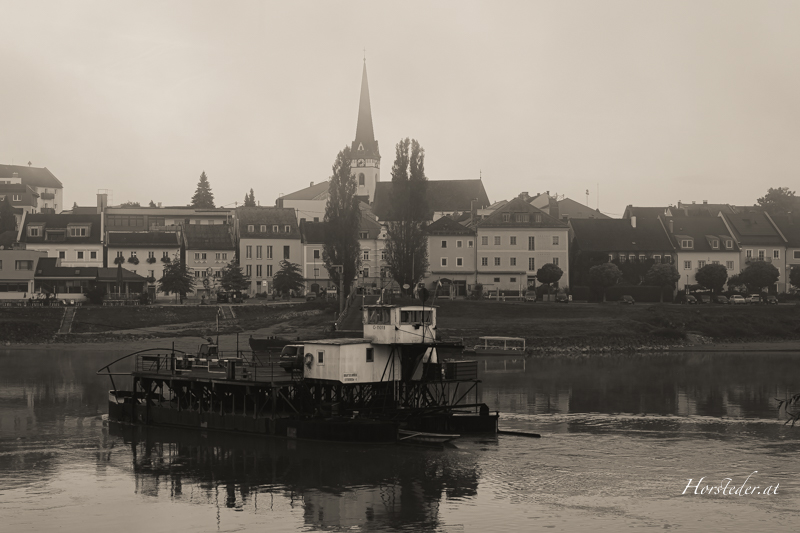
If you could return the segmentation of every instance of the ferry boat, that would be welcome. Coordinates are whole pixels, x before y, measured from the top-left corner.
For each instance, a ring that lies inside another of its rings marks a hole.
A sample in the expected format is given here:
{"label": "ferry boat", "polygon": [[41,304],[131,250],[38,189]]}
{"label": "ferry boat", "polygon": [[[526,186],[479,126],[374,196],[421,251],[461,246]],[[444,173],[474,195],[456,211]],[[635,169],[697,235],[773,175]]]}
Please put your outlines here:
{"label": "ferry boat", "polygon": [[[497,433],[499,415],[480,402],[476,361],[440,360],[437,351],[435,306],[364,305],[363,310],[363,337],[323,339],[303,342],[303,369],[288,373],[274,363],[266,363],[254,353],[225,354],[210,346],[195,356],[172,349],[150,349],[132,353],[101,368],[97,373],[110,376],[112,387],[109,393],[109,420],[125,423],[228,431],[300,439],[366,442],[394,442],[412,440],[420,442],[444,442],[468,433]],[[133,386],[124,390],[118,388],[115,378],[130,377]],[[123,361],[133,359],[133,371],[116,372]]]}

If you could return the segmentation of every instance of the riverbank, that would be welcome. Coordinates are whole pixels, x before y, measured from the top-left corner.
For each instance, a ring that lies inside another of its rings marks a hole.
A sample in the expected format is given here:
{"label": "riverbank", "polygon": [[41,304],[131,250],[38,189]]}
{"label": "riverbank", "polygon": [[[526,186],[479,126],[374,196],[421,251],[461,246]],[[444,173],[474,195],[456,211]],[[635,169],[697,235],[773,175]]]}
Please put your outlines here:
{"label": "riverbank", "polygon": [[[778,349],[797,350],[800,346],[800,305],[764,306],[691,306],[668,304],[638,304],[631,306],[604,304],[465,301],[438,301],[438,334],[443,338],[461,338],[467,347],[476,344],[479,337],[489,335],[524,337],[531,353],[595,353],[626,351],[696,350],[737,351],[753,346],[759,351]],[[195,339],[216,334],[217,306],[155,306],[126,308],[80,308],[76,314],[72,335],[56,335],[64,309],[0,309],[0,342],[5,345],[82,343],[103,344],[165,338],[189,337]],[[221,319],[220,326],[221,335],[239,336],[245,343],[249,335],[277,335],[292,338],[321,338],[332,324],[336,308],[322,301],[278,306],[262,305],[232,306],[236,319]]]}

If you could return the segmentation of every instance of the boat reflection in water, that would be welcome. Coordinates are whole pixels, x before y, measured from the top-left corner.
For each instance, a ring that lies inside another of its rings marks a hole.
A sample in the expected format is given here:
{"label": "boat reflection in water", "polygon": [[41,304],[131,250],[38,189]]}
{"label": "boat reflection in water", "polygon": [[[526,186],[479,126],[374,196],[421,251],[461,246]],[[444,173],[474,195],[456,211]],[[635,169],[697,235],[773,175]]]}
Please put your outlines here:
{"label": "boat reflection in water", "polygon": [[300,506],[306,524],[313,527],[348,528],[367,525],[372,529],[390,529],[399,524],[414,530],[428,530],[439,526],[439,505],[442,498],[458,499],[476,496],[479,478],[474,456],[411,446],[342,444],[251,436],[170,428],[134,426],[108,422],[109,433],[123,440],[130,450],[137,493],[155,497],[223,505],[229,508],[257,511],[281,499],[293,507]]}

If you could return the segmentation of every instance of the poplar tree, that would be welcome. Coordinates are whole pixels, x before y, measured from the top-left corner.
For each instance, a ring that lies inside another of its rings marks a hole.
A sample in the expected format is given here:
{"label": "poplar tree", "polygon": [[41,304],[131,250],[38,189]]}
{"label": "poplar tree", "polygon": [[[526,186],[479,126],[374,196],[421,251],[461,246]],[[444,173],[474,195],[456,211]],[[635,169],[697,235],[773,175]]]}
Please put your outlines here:
{"label": "poplar tree", "polygon": [[201,174],[198,184],[190,205],[196,208],[214,208],[214,196],[204,170]]}
{"label": "poplar tree", "polygon": [[[328,200],[324,216],[325,230],[323,253],[323,261],[331,279],[338,287],[341,275],[343,275],[344,297],[349,295],[352,281],[356,276],[360,263],[360,245],[358,239],[358,233],[361,220],[361,213],[357,196],[357,183],[351,169],[351,149],[347,145],[338,155],[332,167],[332,175],[329,183]],[[343,272],[332,266],[343,265]]]}
{"label": "poplar tree", "polygon": [[392,169],[392,198],[393,220],[389,221],[386,240],[386,261],[389,272],[401,287],[406,284],[413,285],[422,278],[428,266],[427,242],[425,231],[430,216],[427,203],[427,179],[424,172],[424,150],[415,139],[404,138],[396,146],[396,157]]}
{"label": "poplar tree", "polygon": [[245,194],[244,205],[246,207],[255,207],[257,206],[255,198],[253,189],[251,187],[249,194]]}

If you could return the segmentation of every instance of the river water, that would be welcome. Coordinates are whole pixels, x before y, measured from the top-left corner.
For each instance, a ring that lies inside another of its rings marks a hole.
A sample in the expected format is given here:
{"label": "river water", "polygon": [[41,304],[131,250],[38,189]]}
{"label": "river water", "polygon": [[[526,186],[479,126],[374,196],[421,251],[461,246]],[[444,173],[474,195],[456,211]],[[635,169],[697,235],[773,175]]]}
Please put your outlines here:
{"label": "river water", "polygon": [[[126,352],[73,348],[0,350],[0,531],[125,532],[228,531],[527,531],[537,529],[560,531],[678,530],[683,531],[796,531],[799,527],[800,427],[784,426],[774,398],[800,391],[799,359],[790,353],[709,353],[481,361],[480,399],[501,412],[501,427],[542,433],[541,439],[502,435],[497,438],[461,438],[454,447],[442,450],[390,445],[360,446],[240,437],[217,433],[124,427],[106,423],[108,379],[94,375],[97,368]],[[726,494],[697,494],[686,486],[702,479],[701,488],[731,477]],[[728,494],[741,485],[759,486],[752,495]],[[777,486],[777,494],[764,494],[766,488]]]}

